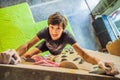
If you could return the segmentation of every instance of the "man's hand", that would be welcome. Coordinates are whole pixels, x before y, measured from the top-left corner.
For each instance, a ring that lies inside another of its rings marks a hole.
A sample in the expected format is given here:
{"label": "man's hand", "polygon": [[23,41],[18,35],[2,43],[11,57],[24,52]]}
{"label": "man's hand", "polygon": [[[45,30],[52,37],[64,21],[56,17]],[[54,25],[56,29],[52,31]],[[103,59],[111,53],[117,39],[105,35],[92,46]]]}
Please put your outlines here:
{"label": "man's hand", "polygon": [[7,50],[3,52],[2,52],[0,56],[1,56],[1,63],[6,64],[17,64],[21,62],[21,60],[17,52],[13,49],[8,49],[10,50]]}
{"label": "man's hand", "polygon": [[33,56],[29,54],[27,54],[22,55],[26,58],[31,58]]}
{"label": "man's hand", "polygon": [[119,74],[119,72],[117,68],[114,63],[110,62],[105,62],[101,61],[97,64],[106,72],[107,75],[113,75],[111,76]]}

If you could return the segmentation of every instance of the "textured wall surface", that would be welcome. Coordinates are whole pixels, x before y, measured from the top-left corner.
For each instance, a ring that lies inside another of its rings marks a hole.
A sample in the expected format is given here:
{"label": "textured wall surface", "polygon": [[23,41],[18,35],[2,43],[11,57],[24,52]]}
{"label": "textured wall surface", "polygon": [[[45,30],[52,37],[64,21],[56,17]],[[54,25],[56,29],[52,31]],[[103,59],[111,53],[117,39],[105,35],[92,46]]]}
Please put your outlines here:
{"label": "textured wall surface", "polygon": [[[30,65],[18,65],[23,67],[17,67],[13,66],[15,67],[6,66],[2,65],[4,66],[0,66],[1,75],[0,76],[0,80],[119,80],[119,78],[111,77],[96,75],[88,74],[86,70],[86,72],[81,70],[63,69],[55,68],[58,69],[60,70],[54,70],[56,69],[53,67],[47,67],[41,68],[41,65],[40,67],[38,66]],[[30,66],[32,67],[27,67]],[[34,68],[36,67],[37,69]],[[37,68],[39,67],[39,69]]]}
{"label": "textured wall surface", "polygon": [[[56,67],[51,67],[36,65],[30,65],[33,63],[24,62],[23,63],[15,65],[12,65],[0,64],[0,80],[120,80],[120,74],[115,76],[116,77],[111,76],[101,75],[89,73],[89,71],[93,66],[90,64],[85,63],[81,64],[78,65],[79,69],[75,70],[77,69],[71,69]],[[96,51],[90,50],[85,49],[85,51],[89,53],[89,54],[101,59],[104,59],[106,61],[114,62],[118,68],[119,71],[120,69],[120,57],[111,55],[109,54],[104,54],[100,52]]]}
{"label": "textured wall surface", "polygon": [[0,7],[5,7],[18,4],[25,2],[27,1],[25,0],[0,0]]}

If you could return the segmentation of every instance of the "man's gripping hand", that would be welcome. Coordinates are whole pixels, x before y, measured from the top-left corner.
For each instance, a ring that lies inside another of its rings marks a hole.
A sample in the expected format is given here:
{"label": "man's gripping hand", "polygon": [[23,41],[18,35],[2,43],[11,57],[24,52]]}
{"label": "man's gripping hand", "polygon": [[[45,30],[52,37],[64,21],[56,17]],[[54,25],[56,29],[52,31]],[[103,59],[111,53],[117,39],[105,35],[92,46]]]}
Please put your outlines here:
{"label": "man's gripping hand", "polygon": [[116,66],[113,62],[109,62],[101,61],[97,64],[106,72],[107,75],[112,75],[113,76],[119,74],[118,68]]}

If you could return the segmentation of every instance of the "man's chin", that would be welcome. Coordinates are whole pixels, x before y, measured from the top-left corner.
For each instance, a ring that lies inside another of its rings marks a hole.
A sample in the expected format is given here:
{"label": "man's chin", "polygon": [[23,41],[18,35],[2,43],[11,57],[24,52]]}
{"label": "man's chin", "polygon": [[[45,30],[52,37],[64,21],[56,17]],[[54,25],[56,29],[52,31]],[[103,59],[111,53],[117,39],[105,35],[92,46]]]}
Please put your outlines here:
{"label": "man's chin", "polygon": [[52,38],[52,40],[58,40],[58,38]]}

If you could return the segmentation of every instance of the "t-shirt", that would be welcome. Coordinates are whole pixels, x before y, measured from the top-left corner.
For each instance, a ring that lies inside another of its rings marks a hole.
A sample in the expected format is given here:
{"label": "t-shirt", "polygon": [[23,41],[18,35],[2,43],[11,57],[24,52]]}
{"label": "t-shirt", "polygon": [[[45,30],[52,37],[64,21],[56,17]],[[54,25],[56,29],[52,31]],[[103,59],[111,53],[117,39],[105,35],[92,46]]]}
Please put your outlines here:
{"label": "t-shirt", "polygon": [[76,41],[70,33],[66,30],[64,30],[61,36],[58,40],[52,40],[50,35],[49,32],[49,28],[48,27],[44,29],[37,33],[37,35],[39,38],[40,39],[44,39],[46,43],[47,48],[51,51],[50,52],[54,53],[55,54],[60,54],[63,49],[66,45],[67,44],[73,45],[72,44],[76,43]]}

